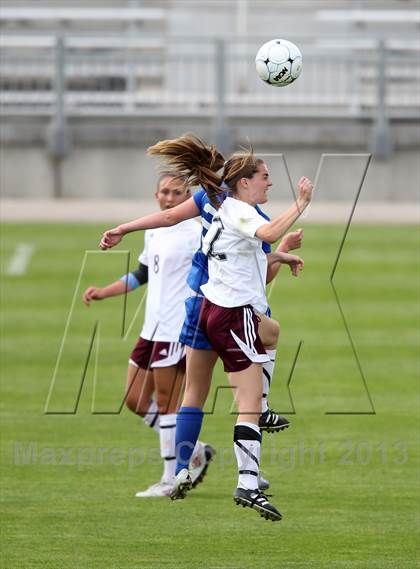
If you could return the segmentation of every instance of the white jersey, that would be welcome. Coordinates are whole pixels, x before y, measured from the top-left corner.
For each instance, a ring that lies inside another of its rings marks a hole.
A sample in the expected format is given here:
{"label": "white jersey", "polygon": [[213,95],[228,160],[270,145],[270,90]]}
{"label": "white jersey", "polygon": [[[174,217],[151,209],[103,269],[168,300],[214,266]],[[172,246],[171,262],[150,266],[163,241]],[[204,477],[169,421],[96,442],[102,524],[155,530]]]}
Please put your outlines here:
{"label": "white jersey", "polygon": [[259,227],[268,223],[253,207],[245,202],[227,196],[214,218],[212,224],[203,241],[203,251],[209,258],[209,280],[207,284],[201,286],[202,293],[213,303],[223,307],[238,307],[250,304],[259,312],[265,313],[268,307],[265,291],[266,286],[267,264],[266,254],[262,249],[262,241],[254,236]]}
{"label": "white jersey", "polygon": [[190,293],[187,282],[187,278],[191,265],[192,257],[196,250],[200,247],[201,225],[194,220],[188,220],[171,227],[154,229],[145,231],[145,247],[139,258],[140,263],[148,266],[148,286],[145,318],[143,328],[140,335],[147,340],[167,342],[178,342],[185,315],[184,302]]}

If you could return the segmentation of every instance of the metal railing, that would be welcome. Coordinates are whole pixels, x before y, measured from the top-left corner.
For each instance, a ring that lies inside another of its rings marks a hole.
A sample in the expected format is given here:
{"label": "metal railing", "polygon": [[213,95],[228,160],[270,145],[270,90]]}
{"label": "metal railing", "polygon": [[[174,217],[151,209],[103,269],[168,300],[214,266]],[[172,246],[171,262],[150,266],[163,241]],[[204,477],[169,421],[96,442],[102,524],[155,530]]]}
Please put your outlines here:
{"label": "metal railing", "polygon": [[221,113],[227,117],[257,116],[342,117],[375,118],[379,104],[384,106],[384,114],[389,118],[418,118],[420,107],[420,73],[418,58],[420,48],[418,40],[351,40],[330,39],[324,43],[315,38],[302,38],[299,44],[305,60],[302,75],[296,82],[286,88],[274,88],[263,83],[256,74],[254,64],[255,53],[263,40],[254,39],[225,41],[200,39],[187,41],[129,37],[85,37],[47,36],[21,37],[2,35],[0,111],[1,115],[55,116],[58,108],[66,117],[87,116],[195,116],[214,117]]}

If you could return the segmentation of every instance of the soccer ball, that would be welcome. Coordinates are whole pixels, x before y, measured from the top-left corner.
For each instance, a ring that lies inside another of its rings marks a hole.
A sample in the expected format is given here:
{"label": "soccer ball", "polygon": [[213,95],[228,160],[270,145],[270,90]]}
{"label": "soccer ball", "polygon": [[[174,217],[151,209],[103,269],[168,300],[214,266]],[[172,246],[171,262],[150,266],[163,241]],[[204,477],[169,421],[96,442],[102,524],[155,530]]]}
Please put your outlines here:
{"label": "soccer ball", "polygon": [[261,79],[270,85],[280,87],[288,85],[295,81],[300,75],[302,68],[302,56],[300,51],[294,43],[283,39],[274,39],[262,45],[257,54],[255,60],[257,73]]}

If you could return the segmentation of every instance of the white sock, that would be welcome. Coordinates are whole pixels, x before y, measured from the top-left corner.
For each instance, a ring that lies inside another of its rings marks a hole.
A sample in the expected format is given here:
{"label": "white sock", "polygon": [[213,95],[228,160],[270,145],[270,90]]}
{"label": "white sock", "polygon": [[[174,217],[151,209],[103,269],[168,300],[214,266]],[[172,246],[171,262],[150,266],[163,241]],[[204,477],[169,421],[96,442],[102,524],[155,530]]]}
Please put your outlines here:
{"label": "white sock", "polygon": [[160,423],[160,417],[158,412],[158,408],[155,400],[152,399],[147,413],[143,418],[144,422],[152,429],[159,434],[161,429],[159,427]]}
{"label": "white sock", "polygon": [[160,415],[160,450],[161,456],[164,460],[164,470],[162,478],[162,481],[167,482],[171,482],[175,475],[176,463],[175,443],[176,421],[176,414]]}
{"label": "white sock", "polygon": [[270,357],[270,361],[262,363],[263,375],[263,384],[262,407],[262,414],[268,410],[268,396],[274,371],[276,352],[278,350],[266,350],[267,355]]}
{"label": "white sock", "polygon": [[248,489],[258,489],[258,479],[261,448],[261,435],[259,427],[254,424],[246,422],[240,422],[235,425],[234,432],[234,449],[237,460],[238,468],[238,487]]}

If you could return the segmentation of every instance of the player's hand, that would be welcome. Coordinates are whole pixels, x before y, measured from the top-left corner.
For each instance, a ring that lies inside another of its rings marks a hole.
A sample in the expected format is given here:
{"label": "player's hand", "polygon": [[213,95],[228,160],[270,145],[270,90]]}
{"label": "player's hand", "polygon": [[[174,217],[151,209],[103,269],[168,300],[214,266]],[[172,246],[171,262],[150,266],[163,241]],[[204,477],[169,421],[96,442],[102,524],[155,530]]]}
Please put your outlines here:
{"label": "player's hand", "polygon": [[280,246],[283,251],[287,252],[291,250],[299,249],[301,247],[303,235],[303,229],[299,229],[295,231],[288,233],[283,237],[281,241]]}
{"label": "player's hand", "polygon": [[313,183],[306,177],[304,176],[299,179],[298,186],[298,199],[303,201],[305,204],[309,204],[312,198],[313,187]]}
{"label": "player's hand", "polygon": [[282,262],[289,265],[291,271],[293,276],[297,277],[304,266],[304,261],[299,257],[295,255],[284,253],[283,256],[283,260]]}
{"label": "player's hand", "polygon": [[82,299],[83,297],[83,301],[87,306],[91,306],[90,305],[91,300],[102,300],[104,297],[102,293],[102,288],[90,287],[83,293]]}
{"label": "player's hand", "polygon": [[121,232],[118,227],[107,231],[105,231],[100,242],[99,247],[104,250],[112,248],[116,245],[122,240],[123,236]]}

